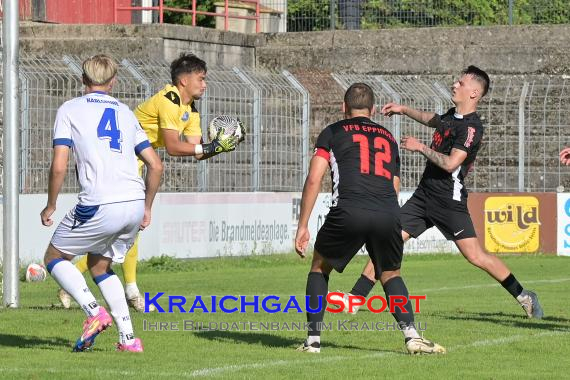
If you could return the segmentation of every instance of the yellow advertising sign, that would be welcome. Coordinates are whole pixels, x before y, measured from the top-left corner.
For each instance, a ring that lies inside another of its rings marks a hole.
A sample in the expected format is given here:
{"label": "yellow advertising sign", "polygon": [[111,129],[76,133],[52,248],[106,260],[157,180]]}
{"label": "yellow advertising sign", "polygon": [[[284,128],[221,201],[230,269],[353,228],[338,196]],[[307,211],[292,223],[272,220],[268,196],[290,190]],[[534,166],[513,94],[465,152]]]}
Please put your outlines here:
{"label": "yellow advertising sign", "polygon": [[485,247],[488,252],[529,252],[536,252],[539,248],[539,230],[540,226],[539,215],[539,202],[537,198],[530,196],[523,197],[490,197],[485,200]]}

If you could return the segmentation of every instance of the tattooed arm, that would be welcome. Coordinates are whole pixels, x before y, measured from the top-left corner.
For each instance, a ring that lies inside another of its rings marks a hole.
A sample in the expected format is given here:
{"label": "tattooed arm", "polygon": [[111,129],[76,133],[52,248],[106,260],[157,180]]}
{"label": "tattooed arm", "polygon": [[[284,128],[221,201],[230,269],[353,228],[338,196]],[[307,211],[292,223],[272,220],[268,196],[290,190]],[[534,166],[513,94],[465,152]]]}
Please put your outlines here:
{"label": "tattooed arm", "polygon": [[390,117],[394,115],[405,115],[424,125],[434,127],[428,124],[436,115],[435,113],[416,110],[412,108],[394,103],[388,103],[382,107],[381,113],[385,116]]}
{"label": "tattooed arm", "polygon": [[420,142],[416,138],[409,136],[402,137],[401,146],[402,148],[413,152],[418,151],[434,164],[446,171],[450,173],[454,172],[463,162],[467,156],[467,152],[460,149],[452,148],[450,155],[446,155],[433,150],[426,145]]}

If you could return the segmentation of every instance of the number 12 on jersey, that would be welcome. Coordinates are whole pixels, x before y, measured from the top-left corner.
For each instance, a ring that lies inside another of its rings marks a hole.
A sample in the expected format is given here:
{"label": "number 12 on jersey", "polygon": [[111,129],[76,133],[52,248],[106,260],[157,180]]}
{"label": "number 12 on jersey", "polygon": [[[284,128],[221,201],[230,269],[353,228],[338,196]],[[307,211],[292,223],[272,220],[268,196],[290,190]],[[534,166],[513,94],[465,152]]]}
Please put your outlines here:
{"label": "number 12 on jersey", "polygon": [[117,110],[110,108],[105,108],[101,119],[98,125],[97,132],[99,139],[104,139],[109,140],[109,144],[110,150],[117,152],[121,152],[121,143],[122,139],[121,132],[118,127],[117,118]]}
{"label": "number 12 on jersey", "polygon": [[[373,140],[374,148],[377,150],[374,155],[374,175],[386,177],[388,179],[392,179],[392,175],[389,170],[384,168],[384,163],[391,163],[391,150],[389,142],[385,139],[381,137],[375,137]],[[362,134],[353,134],[353,142],[358,143],[360,147],[360,172],[363,174],[370,174],[369,144],[369,140],[367,136]]]}

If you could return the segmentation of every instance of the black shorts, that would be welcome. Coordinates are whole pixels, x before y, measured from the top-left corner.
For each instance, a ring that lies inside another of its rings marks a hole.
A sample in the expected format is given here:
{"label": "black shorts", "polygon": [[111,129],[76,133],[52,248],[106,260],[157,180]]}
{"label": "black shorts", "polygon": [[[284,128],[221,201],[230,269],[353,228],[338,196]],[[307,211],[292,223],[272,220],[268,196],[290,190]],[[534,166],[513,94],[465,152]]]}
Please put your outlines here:
{"label": "black shorts", "polygon": [[456,201],[435,196],[430,196],[425,189],[418,187],[411,198],[401,207],[401,222],[403,231],[407,232],[412,237],[417,238],[426,230],[435,225],[448,240],[456,241],[462,239],[476,237],[475,230],[466,204]]}
{"label": "black shorts", "polygon": [[377,280],[383,270],[395,270],[400,268],[403,254],[403,241],[401,235],[401,228],[398,204],[393,204],[380,211],[346,207],[340,208],[336,207],[331,209],[317,235],[315,249],[335,270],[341,273],[364,244],[374,265]]}

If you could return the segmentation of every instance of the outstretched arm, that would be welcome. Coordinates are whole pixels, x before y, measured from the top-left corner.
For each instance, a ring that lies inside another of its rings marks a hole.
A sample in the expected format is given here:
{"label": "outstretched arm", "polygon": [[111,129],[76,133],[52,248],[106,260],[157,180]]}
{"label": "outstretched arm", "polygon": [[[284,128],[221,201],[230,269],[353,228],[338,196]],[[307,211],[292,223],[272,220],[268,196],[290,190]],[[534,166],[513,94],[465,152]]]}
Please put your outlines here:
{"label": "outstretched arm", "polygon": [[393,103],[389,103],[382,107],[381,113],[385,116],[401,115],[405,115],[422,124],[427,125],[430,120],[436,115],[432,112],[427,112],[414,109],[406,106]]}
{"label": "outstretched arm", "polygon": [[450,153],[450,155],[446,155],[433,150],[426,145],[420,142],[416,138],[409,136],[404,136],[401,141],[401,147],[411,152],[418,151],[434,164],[446,171],[450,173],[454,172],[463,162],[467,156],[467,152],[460,149],[453,148]]}
{"label": "outstretched arm", "polygon": [[183,141],[180,138],[177,130],[165,129],[160,128],[160,133],[162,133],[166,149],[169,155],[174,156],[193,156],[200,160],[206,159],[221,153],[226,152],[233,151],[237,145],[237,140],[234,136],[226,138],[222,140],[221,135],[217,137],[209,143],[202,145],[200,136],[185,136]]}

